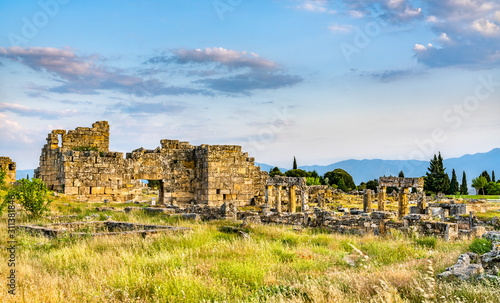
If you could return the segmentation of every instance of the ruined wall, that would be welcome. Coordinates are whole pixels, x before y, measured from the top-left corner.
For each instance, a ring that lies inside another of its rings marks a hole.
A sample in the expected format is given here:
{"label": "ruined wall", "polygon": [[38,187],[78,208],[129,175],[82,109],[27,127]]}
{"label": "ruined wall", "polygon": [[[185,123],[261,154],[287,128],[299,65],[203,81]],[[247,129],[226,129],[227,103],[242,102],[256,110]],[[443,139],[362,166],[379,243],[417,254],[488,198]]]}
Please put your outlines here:
{"label": "ruined wall", "polygon": [[[94,123],[92,128],[78,128],[74,131],[54,130],[48,137],[40,158],[40,166],[36,171],[36,176],[42,179],[50,189],[64,192],[81,200],[98,200],[125,201],[135,199],[141,194],[142,186],[141,179],[160,181],[159,203],[176,204],[196,203],[219,206],[228,201],[243,205],[263,202],[264,186],[267,174],[254,165],[254,159],[249,157],[247,153],[242,152],[240,146],[213,146],[207,145],[195,146],[176,140],[160,140],[161,146],[152,151],[140,148],[126,154],[125,159],[123,153],[109,152],[109,127],[106,121]],[[100,151],[79,151],[73,150],[82,146],[96,146]],[[57,138],[60,134],[62,138],[62,147]]]}
{"label": "ruined wall", "polygon": [[49,189],[59,191],[63,191],[65,186],[65,162],[72,161],[72,158],[65,158],[65,156],[72,157],[72,154],[67,154],[75,149],[86,147],[92,147],[96,148],[101,152],[105,152],[109,150],[109,125],[107,121],[100,121],[93,124],[91,128],[79,127],[74,130],[67,131],[65,130],[53,130],[48,136],[46,140],[47,142],[42,149],[40,159],[39,167],[35,171],[35,178],[39,178],[43,180]]}
{"label": "ruined wall", "polygon": [[16,163],[12,161],[9,157],[0,157],[0,170],[2,170],[6,172],[6,176],[5,183],[8,184],[15,182],[16,182]]}

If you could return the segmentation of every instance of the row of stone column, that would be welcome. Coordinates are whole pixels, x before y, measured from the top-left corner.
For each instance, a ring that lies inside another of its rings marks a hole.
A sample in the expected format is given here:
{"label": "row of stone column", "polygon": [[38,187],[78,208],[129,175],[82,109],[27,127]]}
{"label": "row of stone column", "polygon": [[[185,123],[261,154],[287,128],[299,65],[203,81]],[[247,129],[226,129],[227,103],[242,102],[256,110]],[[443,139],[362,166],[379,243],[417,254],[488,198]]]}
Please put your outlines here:
{"label": "row of stone column", "polygon": [[[273,186],[275,188],[275,208],[277,212],[282,212],[282,207],[281,194],[282,186],[280,185],[267,185],[265,188],[265,201],[266,205],[271,206],[270,200]],[[288,212],[295,213],[296,211],[296,200],[297,202],[296,192],[297,186],[295,185],[288,186],[289,203]],[[301,188],[301,207],[302,213],[308,209],[307,194],[306,188]]]}
{"label": "row of stone column", "polygon": [[[401,219],[409,213],[408,198],[409,188],[403,188],[399,195],[398,218]],[[417,194],[418,198],[417,201],[417,205],[418,213],[424,214],[427,206],[424,190],[418,189]],[[379,187],[378,194],[378,211],[385,211],[386,191],[386,187]],[[365,190],[363,200],[363,208],[364,212],[371,212],[372,207],[371,204],[371,190]]]}

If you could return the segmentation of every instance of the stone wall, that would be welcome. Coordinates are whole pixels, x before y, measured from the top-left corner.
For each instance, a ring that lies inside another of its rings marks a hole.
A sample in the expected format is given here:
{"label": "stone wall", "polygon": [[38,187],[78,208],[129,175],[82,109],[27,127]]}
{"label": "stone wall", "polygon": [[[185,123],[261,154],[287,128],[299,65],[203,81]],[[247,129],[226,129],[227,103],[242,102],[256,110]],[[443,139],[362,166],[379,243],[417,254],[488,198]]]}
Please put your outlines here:
{"label": "stone wall", "polygon": [[9,157],[0,157],[0,170],[2,170],[6,172],[6,177],[5,181],[7,185],[8,184],[16,182],[16,163],[12,161]]}
{"label": "stone wall", "polygon": [[[78,128],[73,131],[55,130],[49,134],[40,159],[40,166],[35,172],[36,176],[44,181],[50,189],[63,192],[80,200],[102,201],[106,199],[113,201],[125,201],[135,199],[141,194],[142,188],[141,180],[160,180],[159,202],[169,204],[204,204],[218,207],[225,202],[232,202],[238,205],[262,204],[267,173],[260,171],[259,167],[254,165],[254,158],[249,157],[247,153],[242,152],[240,146],[220,145],[209,145],[193,146],[186,142],[165,139],[160,141],[161,146],[153,150],[137,149],[129,153],[109,152],[109,124],[105,121],[93,123],[92,128]],[[78,151],[83,146],[95,146],[99,151]],[[60,134],[62,138],[61,145],[58,138]]]}

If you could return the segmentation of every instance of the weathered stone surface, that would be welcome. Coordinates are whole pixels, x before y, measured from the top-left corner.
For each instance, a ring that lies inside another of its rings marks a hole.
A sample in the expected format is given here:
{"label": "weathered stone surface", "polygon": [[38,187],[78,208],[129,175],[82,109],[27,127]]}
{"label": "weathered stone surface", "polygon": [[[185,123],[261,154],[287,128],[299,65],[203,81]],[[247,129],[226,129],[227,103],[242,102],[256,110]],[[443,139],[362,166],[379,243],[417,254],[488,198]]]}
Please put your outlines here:
{"label": "weathered stone surface", "polygon": [[371,213],[371,218],[374,219],[395,219],[396,216],[395,213],[386,211],[375,211]]}
{"label": "weathered stone surface", "polygon": [[458,257],[458,260],[456,264],[446,269],[443,273],[436,275],[440,278],[456,278],[462,280],[467,280],[476,277],[484,272],[484,270],[481,264],[471,264],[471,257],[467,254],[463,254]]}
{"label": "weathered stone surface", "polygon": [[51,190],[61,191],[80,200],[102,201],[106,199],[112,201],[133,201],[142,194],[142,180],[160,180],[159,204],[189,204],[193,203],[219,206],[228,201],[242,205],[259,204],[263,203],[265,183],[268,177],[267,172],[261,172],[259,167],[254,165],[254,159],[249,157],[247,153],[242,152],[240,146],[228,145],[209,145],[193,146],[188,143],[175,140],[160,140],[161,147],[151,150],[140,148],[126,154],[109,151],[109,126],[106,120],[93,123],[92,128],[78,128],[70,131],[54,130],[48,135],[47,142],[42,150],[39,168],[35,171],[36,177],[41,178]]}
{"label": "weathered stone surface", "polygon": [[500,268],[500,242],[495,241],[492,245],[492,249],[490,252],[486,253],[481,256],[481,261],[483,265],[483,266],[489,273],[498,274],[498,268]]}
{"label": "weathered stone surface", "polygon": [[430,218],[430,216],[429,215],[419,214],[409,214],[405,216],[404,215],[404,219],[409,220],[429,220]]}
{"label": "weathered stone surface", "polygon": [[186,214],[182,214],[183,219],[187,220],[191,220],[198,221],[201,219],[199,214],[191,213],[184,213]]}
{"label": "weathered stone surface", "polygon": [[389,177],[380,177],[379,180],[379,186],[382,187],[389,187],[406,188],[410,188],[410,187],[419,189],[423,189],[424,183],[424,182],[423,178],[409,178]]}
{"label": "weathered stone surface", "polygon": [[6,172],[6,176],[5,181],[6,184],[10,184],[16,182],[16,163],[12,161],[9,157],[0,157],[0,170],[2,170]]}
{"label": "weathered stone surface", "polygon": [[489,231],[484,234],[483,235],[482,237],[489,240],[493,242],[500,241],[500,231]]}

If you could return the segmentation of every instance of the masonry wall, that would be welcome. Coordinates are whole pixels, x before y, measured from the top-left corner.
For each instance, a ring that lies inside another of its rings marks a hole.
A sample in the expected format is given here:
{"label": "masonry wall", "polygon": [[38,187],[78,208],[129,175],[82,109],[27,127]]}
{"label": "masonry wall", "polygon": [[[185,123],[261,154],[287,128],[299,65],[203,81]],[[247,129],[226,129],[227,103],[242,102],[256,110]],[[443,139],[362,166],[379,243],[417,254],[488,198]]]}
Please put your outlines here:
{"label": "masonry wall", "polygon": [[6,172],[6,178],[5,180],[6,184],[16,182],[16,163],[12,161],[9,157],[0,157],[0,170],[2,170]]}
{"label": "masonry wall", "polygon": [[[160,180],[160,201],[169,204],[204,204],[212,206],[219,206],[226,202],[232,202],[239,205],[260,204],[264,199],[264,185],[268,175],[254,164],[254,159],[249,157],[247,153],[242,152],[240,146],[213,146],[207,145],[195,146],[176,140],[161,140],[161,146],[153,150],[140,148],[126,154],[109,151],[109,127],[106,121],[95,122],[92,128],[78,128],[74,131],[54,130],[48,137],[40,158],[40,165],[35,174],[44,181],[50,189],[60,191],[81,200],[101,201],[105,199],[113,201],[125,201],[135,199],[141,194],[142,188],[141,180]],[[83,146],[96,146],[100,151],[78,151],[74,149]],[[62,145],[58,139],[58,135],[62,135]]]}
{"label": "masonry wall", "polygon": [[65,130],[54,130],[47,136],[46,143],[41,152],[39,168],[35,169],[35,177],[43,180],[49,189],[59,191],[64,191],[65,185],[65,162],[72,162],[72,155],[67,152],[72,152],[74,149],[86,147],[95,147],[101,152],[105,152],[109,150],[109,125],[107,121],[100,121],[93,124],[91,128],[79,127],[74,130],[67,131]]}

